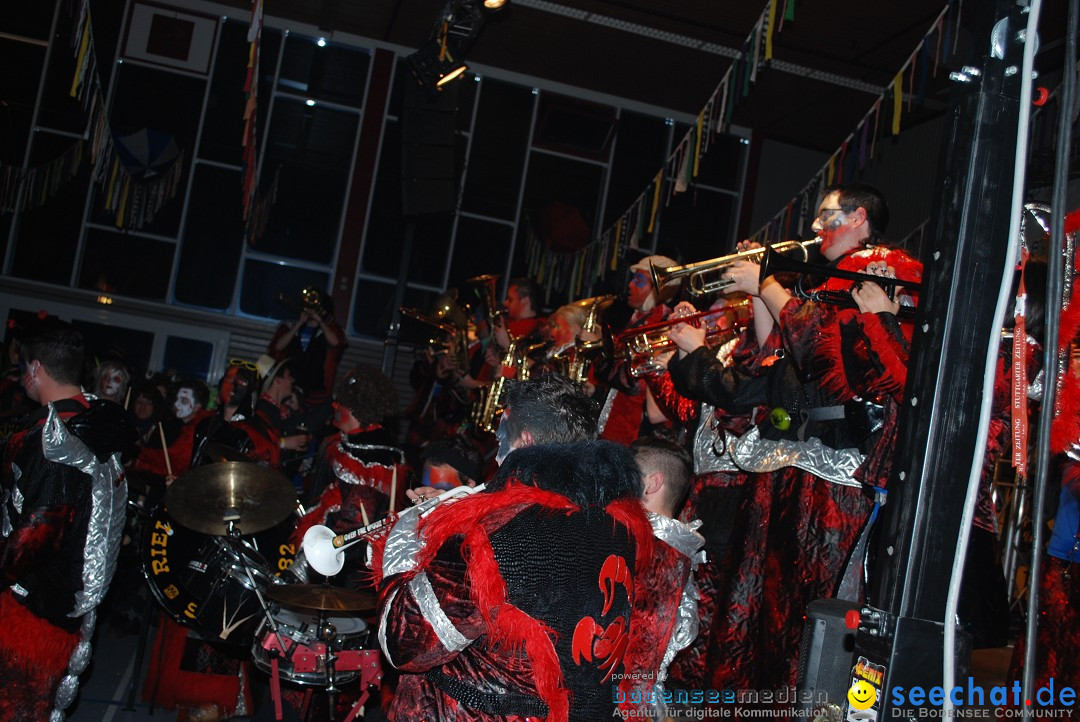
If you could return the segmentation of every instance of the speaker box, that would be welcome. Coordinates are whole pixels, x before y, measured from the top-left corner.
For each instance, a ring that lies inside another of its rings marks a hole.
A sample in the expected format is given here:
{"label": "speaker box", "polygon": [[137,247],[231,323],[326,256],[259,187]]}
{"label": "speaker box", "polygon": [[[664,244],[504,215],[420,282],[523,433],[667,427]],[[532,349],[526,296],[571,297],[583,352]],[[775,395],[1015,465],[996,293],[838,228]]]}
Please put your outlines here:
{"label": "speaker box", "polygon": [[[834,599],[820,599],[810,602],[807,608],[805,625],[800,650],[797,679],[796,683],[800,700],[806,699],[817,700],[825,697],[832,703],[842,703],[851,685],[851,672],[854,665],[854,654],[856,630],[847,628],[844,618],[849,611],[860,609],[860,605],[849,601]],[[817,706],[815,702],[800,703],[801,708],[809,710]]]}
{"label": "speaker box", "polygon": [[455,118],[457,106],[457,83],[450,83],[445,90],[438,92],[422,88],[416,83],[407,80],[402,113],[402,200],[404,212],[408,215],[453,211],[456,203],[455,134]]}

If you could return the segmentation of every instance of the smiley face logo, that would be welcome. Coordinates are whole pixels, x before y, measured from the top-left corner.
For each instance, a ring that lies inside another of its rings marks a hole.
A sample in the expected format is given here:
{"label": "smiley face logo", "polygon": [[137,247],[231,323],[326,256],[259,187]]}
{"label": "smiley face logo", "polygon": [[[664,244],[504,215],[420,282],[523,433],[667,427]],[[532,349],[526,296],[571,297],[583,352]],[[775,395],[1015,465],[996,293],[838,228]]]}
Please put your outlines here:
{"label": "smiley face logo", "polygon": [[876,689],[868,682],[860,679],[855,682],[848,691],[847,698],[851,707],[857,710],[865,710],[871,707],[875,703],[877,695]]}

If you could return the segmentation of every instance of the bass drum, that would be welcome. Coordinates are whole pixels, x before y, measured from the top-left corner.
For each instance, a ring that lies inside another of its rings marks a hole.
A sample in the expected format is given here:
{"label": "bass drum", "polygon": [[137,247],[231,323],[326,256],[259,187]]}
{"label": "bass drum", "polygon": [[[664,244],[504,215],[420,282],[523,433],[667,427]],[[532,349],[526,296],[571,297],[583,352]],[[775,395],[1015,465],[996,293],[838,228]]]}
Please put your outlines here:
{"label": "bass drum", "polygon": [[152,511],[144,526],[140,549],[143,572],[156,599],[175,621],[193,629],[205,638],[238,645],[249,645],[264,615],[255,592],[286,581],[275,576],[253,537],[231,538],[201,534],[188,529],[173,521],[162,505]]}

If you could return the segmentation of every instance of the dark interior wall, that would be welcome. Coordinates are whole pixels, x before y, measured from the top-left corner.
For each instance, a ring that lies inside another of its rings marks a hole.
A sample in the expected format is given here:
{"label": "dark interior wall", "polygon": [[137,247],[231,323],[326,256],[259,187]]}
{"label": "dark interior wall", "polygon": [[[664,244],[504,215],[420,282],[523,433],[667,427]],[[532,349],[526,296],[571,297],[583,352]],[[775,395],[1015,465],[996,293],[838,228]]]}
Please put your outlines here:
{"label": "dark interior wall", "polygon": [[[889,205],[891,218],[887,236],[897,242],[904,240],[929,219],[946,127],[945,115],[916,126],[903,129],[898,137],[878,137],[874,160],[857,180],[878,187],[885,195]],[[746,192],[753,194],[752,216],[748,228],[753,233],[769,222],[828,163],[829,155],[765,139],[762,144],[756,185]]]}

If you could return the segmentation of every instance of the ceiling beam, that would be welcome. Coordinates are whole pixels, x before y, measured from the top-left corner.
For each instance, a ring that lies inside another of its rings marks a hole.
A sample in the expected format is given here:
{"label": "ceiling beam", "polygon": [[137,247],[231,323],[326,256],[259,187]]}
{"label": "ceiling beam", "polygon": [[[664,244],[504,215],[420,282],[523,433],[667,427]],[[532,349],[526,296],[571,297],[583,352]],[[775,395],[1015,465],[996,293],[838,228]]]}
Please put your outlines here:
{"label": "ceiling beam", "polygon": [[[730,59],[739,58],[740,50],[717,44],[623,20],[566,6],[549,0],[511,0],[515,5],[574,19],[670,43]],[[874,95],[880,95],[885,91],[884,87],[841,75],[822,71],[773,58],[767,66],[778,71]]]}

